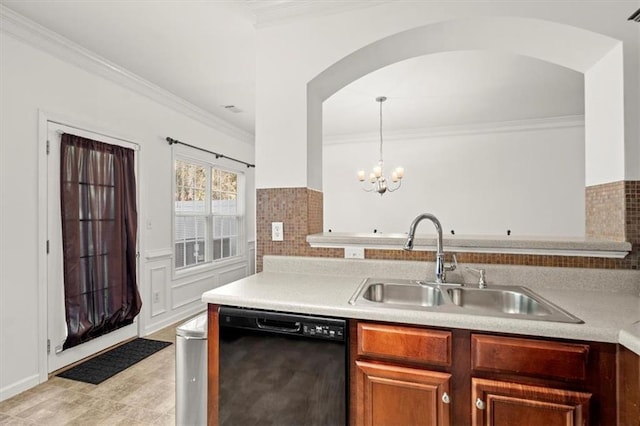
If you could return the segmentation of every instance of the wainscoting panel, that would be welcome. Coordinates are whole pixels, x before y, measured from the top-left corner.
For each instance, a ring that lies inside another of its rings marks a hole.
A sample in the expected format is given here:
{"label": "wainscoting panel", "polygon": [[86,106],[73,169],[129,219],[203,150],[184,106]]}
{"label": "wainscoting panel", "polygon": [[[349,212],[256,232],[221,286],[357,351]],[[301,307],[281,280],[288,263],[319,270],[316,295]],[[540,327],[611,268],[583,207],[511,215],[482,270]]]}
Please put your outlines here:
{"label": "wainscoting panel", "polygon": [[225,270],[220,272],[218,278],[218,286],[222,285],[244,278],[247,274],[247,264],[241,264],[232,269]]}
{"label": "wainscoting panel", "polygon": [[175,310],[192,303],[200,301],[203,293],[213,288],[217,287],[217,273],[212,273],[211,275],[197,278],[189,281],[179,283],[171,287],[171,308]]}
{"label": "wainscoting panel", "polygon": [[205,310],[206,306],[201,300],[202,294],[207,291],[219,286],[242,278],[249,275],[250,266],[255,254],[254,245],[250,244],[246,258],[235,261],[224,263],[214,268],[181,276],[175,276],[173,269],[173,255],[170,248],[151,250],[145,252],[144,277],[147,281],[141,284],[141,294],[143,298],[144,321],[140,330],[140,335],[145,336],[166,327],[179,323],[196,314]]}
{"label": "wainscoting panel", "polygon": [[150,284],[150,294],[147,300],[150,300],[151,310],[151,318],[155,317],[166,312],[167,306],[167,291],[166,291],[168,284],[169,269],[167,265],[158,265],[149,268]]}

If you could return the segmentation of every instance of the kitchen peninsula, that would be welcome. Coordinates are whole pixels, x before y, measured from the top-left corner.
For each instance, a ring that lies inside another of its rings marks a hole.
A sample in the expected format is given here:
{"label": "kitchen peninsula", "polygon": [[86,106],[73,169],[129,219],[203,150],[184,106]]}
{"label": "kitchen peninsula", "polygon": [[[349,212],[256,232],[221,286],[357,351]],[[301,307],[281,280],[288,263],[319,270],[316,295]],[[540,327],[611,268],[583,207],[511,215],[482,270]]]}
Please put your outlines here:
{"label": "kitchen peninsula", "polygon": [[[209,406],[210,424],[217,424],[217,310],[219,305],[344,318],[349,320],[350,338],[349,360],[350,424],[360,424],[379,415],[367,387],[386,379],[433,390],[434,423],[484,424],[487,404],[493,404],[494,413],[508,413],[500,398],[513,389],[525,389],[528,396],[541,394],[536,404],[546,404],[542,413],[556,413],[547,403],[562,400],[568,417],[574,420],[589,419],[595,424],[609,423],[637,414],[638,385],[636,381],[640,351],[640,332],[636,323],[640,320],[638,271],[560,270],[556,268],[534,268],[500,265],[487,266],[488,286],[523,285],[582,320],[583,324],[574,324],[470,315],[454,310],[436,311],[352,305],[348,302],[366,277],[424,279],[426,264],[419,262],[410,262],[326,259],[265,256],[263,272],[207,292],[201,298],[209,305]],[[615,379],[618,352],[625,354],[625,363],[632,373],[630,382],[621,383]],[[474,286],[473,275],[451,273],[448,281]],[[405,349],[397,344],[411,342],[407,336],[415,336],[419,345],[435,350]],[[395,342],[398,353],[378,342]],[[406,398],[425,398],[422,391]],[[518,407],[519,416],[531,408]],[[622,383],[626,386],[624,392],[617,390]],[[495,357],[502,363],[494,364],[491,357]],[[522,356],[534,357],[523,362]]]}

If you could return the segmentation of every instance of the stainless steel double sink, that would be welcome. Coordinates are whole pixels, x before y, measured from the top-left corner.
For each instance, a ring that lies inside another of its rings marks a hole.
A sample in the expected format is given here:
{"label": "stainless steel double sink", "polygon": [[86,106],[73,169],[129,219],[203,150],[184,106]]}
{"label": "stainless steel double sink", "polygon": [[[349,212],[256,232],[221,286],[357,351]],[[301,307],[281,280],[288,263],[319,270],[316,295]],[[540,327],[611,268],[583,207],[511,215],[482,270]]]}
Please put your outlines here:
{"label": "stainless steel double sink", "polygon": [[449,312],[485,316],[492,316],[544,321],[574,323],[583,323],[583,321],[538,295],[526,287],[518,286],[498,286],[486,288],[468,287],[457,284],[438,284],[412,280],[367,278],[358,288],[348,303],[355,305],[366,305],[390,308]]}

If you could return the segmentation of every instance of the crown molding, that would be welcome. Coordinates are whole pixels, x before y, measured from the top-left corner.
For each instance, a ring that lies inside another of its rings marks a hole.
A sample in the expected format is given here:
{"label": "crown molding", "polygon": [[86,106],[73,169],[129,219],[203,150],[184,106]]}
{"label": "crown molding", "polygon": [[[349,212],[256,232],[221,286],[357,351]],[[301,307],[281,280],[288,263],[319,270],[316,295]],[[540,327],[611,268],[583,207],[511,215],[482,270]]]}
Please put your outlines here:
{"label": "crown molding", "polygon": [[378,5],[389,2],[394,0],[370,0],[348,1],[329,1],[307,0],[280,0],[276,1],[254,0],[245,0],[247,7],[251,10],[254,20],[254,28],[258,29],[287,23],[298,19],[329,15]]}
{"label": "crown molding", "polygon": [[[385,141],[400,141],[464,135],[475,135],[496,133],[519,132],[576,127],[584,127],[585,123],[584,115],[564,116],[485,123],[470,124],[451,126],[431,127],[385,132]],[[323,140],[324,144],[357,143],[370,141],[379,139],[379,133],[344,134],[324,136]]]}
{"label": "crown molding", "polygon": [[0,31],[16,38],[59,59],[77,66],[93,74],[98,75],[161,104],[219,131],[250,144],[254,144],[254,136],[176,95],[133,73],[56,33],[36,23],[0,4]]}

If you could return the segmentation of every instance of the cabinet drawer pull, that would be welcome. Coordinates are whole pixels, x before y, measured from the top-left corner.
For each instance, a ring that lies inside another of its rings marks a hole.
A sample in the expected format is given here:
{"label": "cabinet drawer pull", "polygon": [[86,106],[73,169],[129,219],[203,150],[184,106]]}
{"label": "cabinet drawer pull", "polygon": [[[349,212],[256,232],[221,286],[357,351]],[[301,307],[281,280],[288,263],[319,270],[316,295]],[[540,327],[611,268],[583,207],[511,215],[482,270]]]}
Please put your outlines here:
{"label": "cabinet drawer pull", "polygon": [[450,398],[448,394],[449,393],[444,392],[442,396],[442,399],[443,403],[448,404],[450,403]]}
{"label": "cabinet drawer pull", "polygon": [[475,403],[476,407],[480,410],[484,410],[485,408],[485,403],[479,398],[478,397]]}

